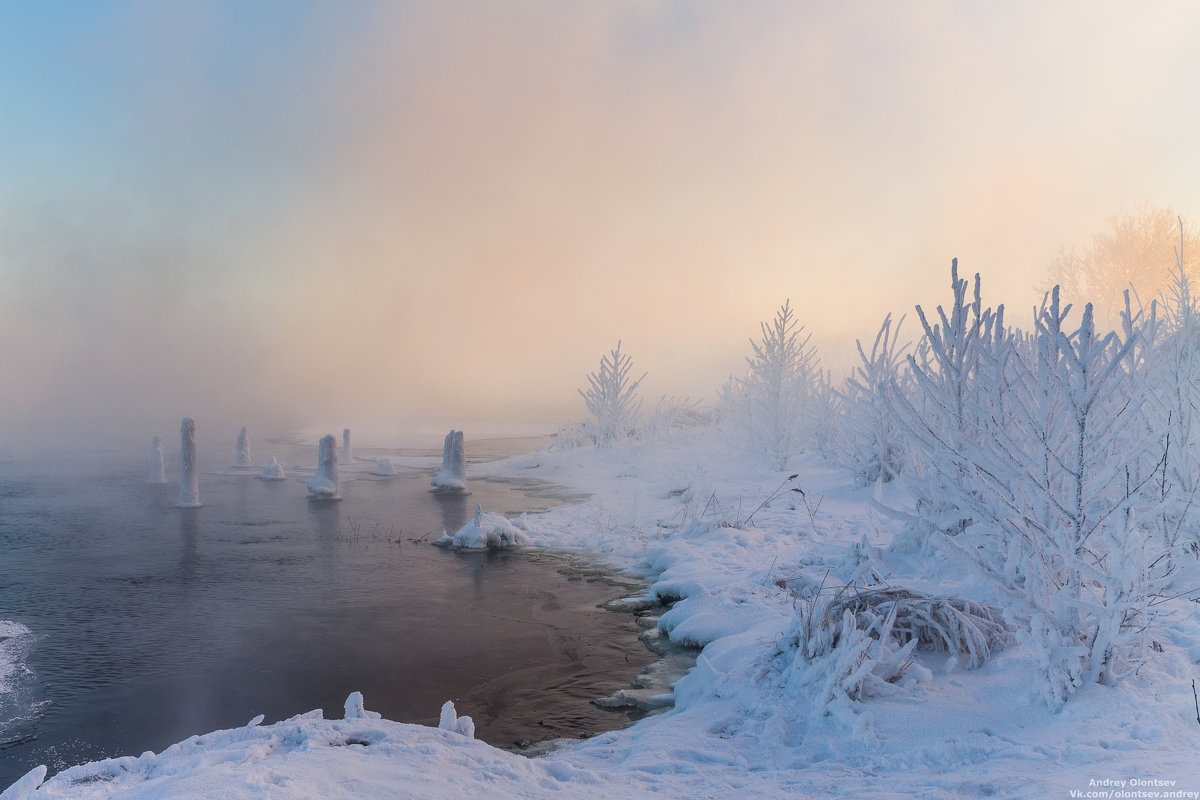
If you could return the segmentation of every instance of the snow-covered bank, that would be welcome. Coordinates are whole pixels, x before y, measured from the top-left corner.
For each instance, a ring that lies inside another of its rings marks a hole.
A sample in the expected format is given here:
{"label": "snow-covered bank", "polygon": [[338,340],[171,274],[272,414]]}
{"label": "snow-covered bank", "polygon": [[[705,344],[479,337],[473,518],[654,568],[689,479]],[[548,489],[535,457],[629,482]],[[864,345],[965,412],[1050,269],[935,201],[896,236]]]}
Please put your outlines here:
{"label": "snow-covered bank", "polygon": [[[1015,634],[1023,621],[1013,599],[993,594],[960,566],[887,549],[899,527],[873,510],[871,489],[854,489],[851,476],[810,459],[786,473],[771,471],[729,447],[715,429],[692,429],[663,440],[611,448],[544,451],[468,469],[468,477],[535,478],[591,494],[589,501],[528,518],[525,532],[536,545],[583,548],[650,579],[652,596],[679,601],[658,622],[673,640],[705,647],[694,669],[674,687],[675,708],[628,728],[572,743],[535,760],[514,755],[446,731],[367,719],[331,721],[310,717],[196,737],[161,753],[76,768],[51,778],[30,797],[461,797],[465,796],[580,797],[1051,797],[1096,790],[1095,780],[1175,781],[1169,790],[1200,793],[1200,732],[1190,684],[1200,653],[1200,627],[1188,602],[1151,632],[1161,652],[1119,686],[1086,685],[1056,714],[1038,698],[1032,655],[1018,635],[972,671],[963,657],[921,647],[893,680],[864,681],[859,699],[850,698],[833,653],[809,660],[798,657],[797,615],[823,586],[892,587],[931,597],[959,597],[1000,607]],[[903,508],[907,500],[889,486],[882,501]],[[880,656],[869,638],[863,639],[862,664]]]}

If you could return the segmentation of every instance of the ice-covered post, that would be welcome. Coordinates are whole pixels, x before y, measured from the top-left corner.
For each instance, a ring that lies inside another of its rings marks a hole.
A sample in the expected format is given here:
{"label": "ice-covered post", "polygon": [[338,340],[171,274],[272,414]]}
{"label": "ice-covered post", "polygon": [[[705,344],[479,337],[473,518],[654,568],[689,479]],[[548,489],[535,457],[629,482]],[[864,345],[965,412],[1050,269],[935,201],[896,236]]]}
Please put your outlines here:
{"label": "ice-covered post", "polygon": [[185,416],[181,424],[181,469],[182,475],[178,507],[183,508],[199,508],[202,504],[199,498],[195,426],[194,419]]}
{"label": "ice-covered post", "polygon": [[246,427],[243,426],[238,434],[236,446],[236,466],[243,467],[253,466],[250,455],[250,443]]}
{"label": "ice-covered post", "polygon": [[338,467],[338,459],[336,443],[333,435],[326,435],[319,441],[317,472],[307,485],[310,496],[316,499],[335,500],[340,499]]}
{"label": "ice-covered post", "polygon": [[148,483],[157,484],[162,484],[166,483],[164,454],[162,449],[160,436],[153,435],[149,459],[149,474],[147,480]]}
{"label": "ice-covered post", "polygon": [[431,481],[431,485],[440,490],[465,490],[465,459],[463,437],[462,431],[451,430],[444,440],[442,469]]}
{"label": "ice-covered post", "polygon": [[343,445],[341,459],[342,463],[348,463],[353,460],[353,457],[351,445],[351,432],[349,428],[345,428],[342,433],[343,441]]}

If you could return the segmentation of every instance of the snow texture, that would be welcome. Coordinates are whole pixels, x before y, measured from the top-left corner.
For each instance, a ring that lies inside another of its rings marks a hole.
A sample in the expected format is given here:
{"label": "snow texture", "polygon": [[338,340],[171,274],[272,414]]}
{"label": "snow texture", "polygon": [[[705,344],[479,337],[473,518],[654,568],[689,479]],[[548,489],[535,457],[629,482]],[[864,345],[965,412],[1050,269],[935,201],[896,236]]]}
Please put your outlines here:
{"label": "snow texture", "polygon": [[264,480],[285,480],[286,476],[284,466],[275,456],[271,456],[260,472],[258,477]]}
{"label": "snow texture", "polygon": [[310,496],[315,499],[326,500],[340,500],[337,446],[333,435],[326,435],[320,439],[318,450],[318,467],[316,473],[307,486]]}
{"label": "snow texture", "polygon": [[236,443],[236,455],[235,466],[242,467],[248,467],[252,466],[252,462],[250,452],[250,442],[246,427],[242,426],[238,435]]}
{"label": "snow texture", "polygon": [[466,492],[465,471],[465,457],[462,431],[451,430],[444,439],[442,468],[430,482],[438,491],[457,492]]}
{"label": "snow texture", "polygon": [[506,549],[529,544],[531,540],[527,533],[527,523],[524,513],[515,524],[499,514],[484,512],[477,502],[473,519],[452,536],[444,531],[441,537],[433,543],[437,546],[471,550]]}
{"label": "snow texture", "polygon": [[153,484],[163,484],[167,483],[165,471],[165,461],[160,436],[154,435],[152,439],[151,447],[149,457],[149,471],[147,482]]}
{"label": "snow texture", "polygon": [[200,500],[198,482],[196,441],[195,424],[193,418],[187,417],[182,420],[181,427],[181,485],[177,508],[197,508],[202,506]]}

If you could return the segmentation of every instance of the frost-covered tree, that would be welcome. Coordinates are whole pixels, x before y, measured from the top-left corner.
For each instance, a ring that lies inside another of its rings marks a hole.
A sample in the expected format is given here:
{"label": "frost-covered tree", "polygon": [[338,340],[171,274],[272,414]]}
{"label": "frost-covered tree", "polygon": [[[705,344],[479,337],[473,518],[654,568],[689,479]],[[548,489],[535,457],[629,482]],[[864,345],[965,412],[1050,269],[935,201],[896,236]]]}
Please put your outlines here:
{"label": "frost-covered tree", "polygon": [[1154,362],[1152,351],[1135,358],[1135,347],[1142,339],[1142,318],[1128,317],[1125,335],[1097,332],[1092,306],[1086,306],[1075,327],[1057,288],[1046,297],[1028,334],[1004,328],[1001,317],[982,310],[977,280],[974,304],[965,302],[965,285],[953,270],[956,307],[935,326],[923,321],[928,358],[909,357],[913,389],[893,393],[895,412],[906,433],[910,461],[904,477],[919,501],[909,524],[925,547],[969,564],[999,590],[1027,600],[1030,618],[1028,634],[1045,700],[1059,708],[1077,688],[1088,682],[1114,683],[1140,662],[1146,651],[1145,629],[1166,575],[1161,543],[1140,522],[1157,518],[1162,506],[1160,431],[1145,416],[1146,365]]}
{"label": "frost-covered tree", "polygon": [[637,391],[646,373],[635,380],[631,379],[632,359],[626,354],[621,353],[621,341],[618,346],[602,359],[598,371],[587,375],[588,389],[579,391],[589,411],[595,419],[597,428],[596,441],[599,446],[610,446],[631,436],[635,431],[641,404]]}
{"label": "frost-covered tree", "polygon": [[972,296],[968,296],[968,281],[959,278],[957,259],[952,260],[951,283],[953,298],[949,311],[938,305],[936,322],[931,323],[922,306],[916,308],[924,334],[915,352],[907,356],[908,372],[913,386],[907,392],[898,384],[890,388],[889,401],[893,418],[903,427],[908,444],[907,482],[915,498],[917,515],[922,523],[911,530],[921,536],[929,529],[954,535],[963,531],[973,522],[967,505],[953,501],[967,481],[963,457],[978,449],[982,438],[979,397],[990,380],[980,372],[997,364],[994,358],[984,358],[998,348],[1005,338],[1002,306],[995,310],[983,307],[980,276],[976,273]]}
{"label": "frost-covered tree", "polygon": [[905,346],[900,346],[897,341],[904,318],[893,328],[890,313],[882,324],[868,355],[860,341],[856,342],[860,363],[846,381],[841,391],[843,412],[838,439],[837,453],[843,464],[850,468],[859,487],[890,482],[901,472],[904,456],[904,440],[889,406],[888,393],[895,385],[900,392],[899,384],[904,378],[901,373]]}
{"label": "frost-covered tree", "polygon": [[1154,297],[1168,285],[1175,246],[1182,239],[1187,246],[1182,266],[1191,274],[1200,264],[1200,233],[1169,209],[1148,205],[1132,210],[1124,210],[1111,216],[1106,229],[1095,234],[1085,247],[1070,250],[1062,249],[1048,267],[1049,284],[1060,285],[1066,299],[1092,301],[1097,324],[1103,327],[1118,327],[1122,292],[1132,286],[1144,297]]}
{"label": "frost-covered tree", "polygon": [[761,323],[762,339],[750,341],[753,356],[747,358],[748,370],[745,378],[733,381],[726,393],[727,403],[736,434],[747,448],[765,455],[773,468],[785,469],[789,459],[805,450],[806,415],[818,366],[817,352],[808,344],[812,335],[804,336],[804,326],[798,324],[788,300],[779,310],[772,321]]}

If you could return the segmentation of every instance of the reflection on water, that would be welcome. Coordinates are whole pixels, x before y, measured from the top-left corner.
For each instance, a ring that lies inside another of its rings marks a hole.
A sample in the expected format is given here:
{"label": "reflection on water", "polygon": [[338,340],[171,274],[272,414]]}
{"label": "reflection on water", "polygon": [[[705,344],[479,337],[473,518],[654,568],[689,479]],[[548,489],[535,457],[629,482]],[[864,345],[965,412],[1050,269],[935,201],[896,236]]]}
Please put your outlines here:
{"label": "reflection on water", "polygon": [[[599,582],[570,581],[544,560],[513,553],[451,553],[429,545],[444,530],[456,530],[472,515],[475,502],[508,515],[546,507],[547,499],[531,497],[518,486],[475,481],[469,497],[428,492],[433,467],[382,481],[368,477],[369,461],[345,470],[342,503],[307,501],[306,471],[282,482],[261,481],[245,470],[206,471],[203,451],[200,463],[203,509],[170,509],[176,485],[147,486],[140,458],[116,465],[0,461],[0,618],[16,619],[37,633],[37,644],[23,657],[35,676],[23,705],[38,715],[0,733],[0,787],[42,762],[55,770],[84,760],[157,750],[197,732],[239,726],[261,712],[271,721],[319,707],[337,717],[347,693],[363,690],[368,707],[396,720],[435,724],[441,704],[449,698],[476,720],[479,738],[501,745],[553,736],[577,736],[620,725],[624,720],[587,703],[622,687],[652,657],[637,641],[633,619],[600,611],[594,606],[623,591]],[[309,455],[276,446],[293,465],[313,460]]]}

